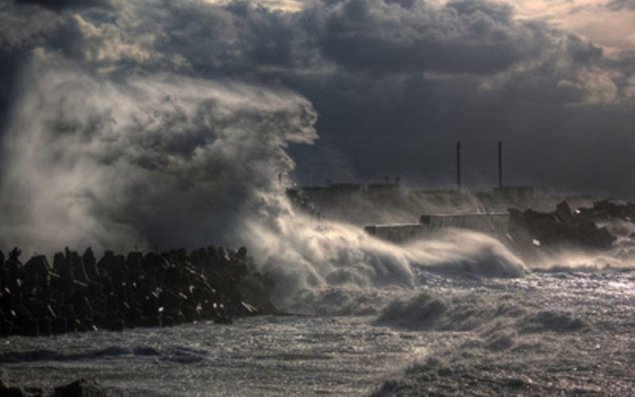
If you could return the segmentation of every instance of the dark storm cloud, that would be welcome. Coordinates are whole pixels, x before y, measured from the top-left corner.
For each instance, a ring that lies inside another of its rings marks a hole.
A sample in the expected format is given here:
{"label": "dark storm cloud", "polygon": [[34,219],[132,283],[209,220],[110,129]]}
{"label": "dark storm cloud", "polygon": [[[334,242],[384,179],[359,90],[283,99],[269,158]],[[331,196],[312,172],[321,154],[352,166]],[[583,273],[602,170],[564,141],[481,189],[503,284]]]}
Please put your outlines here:
{"label": "dark storm cloud", "polygon": [[635,1],[633,0],[612,0],[608,3],[608,7],[613,10],[618,11],[622,9],[635,9]]}
{"label": "dark storm cloud", "polygon": [[[4,80],[12,82],[21,62],[13,59],[27,58],[35,46],[60,52],[86,68],[113,75],[142,75],[152,72],[165,71],[202,78],[231,78],[259,84],[290,87],[310,100],[319,112],[318,130],[321,138],[314,147],[295,148],[299,181],[319,182],[337,175],[370,179],[401,174],[416,183],[441,183],[451,177],[451,147],[456,139],[465,140],[467,174],[476,184],[489,183],[494,166],[489,153],[499,138],[509,142],[509,168],[510,182],[556,184],[577,190],[595,189],[635,194],[619,180],[635,162],[626,156],[609,156],[610,150],[623,150],[631,119],[635,58],[628,50],[608,58],[597,45],[537,22],[516,20],[512,8],[490,1],[452,1],[440,7],[418,0],[351,0],[306,2],[299,13],[279,13],[243,1],[221,6],[187,0],[157,1],[118,2],[113,8],[82,8],[70,4],[61,11],[32,4],[20,8],[11,3],[3,4],[0,44]],[[624,159],[624,167],[618,167],[615,158]],[[591,157],[597,160],[594,164],[584,162]],[[552,164],[548,171],[542,164]]]}
{"label": "dark storm cloud", "polygon": [[60,10],[68,8],[75,9],[95,7],[102,7],[109,8],[112,6],[108,0],[16,0],[15,3],[19,5],[27,5],[32,4],[37,5],[55,10]]}
{"label": "dark storm cloud", "polygon": [[569,35],[560,35],[545,48],[541,58],[534,60],[532,67],[511,72],[507,81],[503,84],[501,92],[507,100],[523,102],[527,101],[551,105],[560,104],[572,104],[584,102],[595,91],[589,89],[586,79],[589,75],[588,70],[595,68],[603,61],[603,53],[602,49],[575,36]]}
{"label": "dark storm cloud", "polygon": [[266,66],[275,66],[292,67],[300,60],[299,54],[294,53],[294,42],[297,36],[297,28],[287,16],[272,13],[262,8],[253,8],[244,3],[234,3],[225,8],[215,7],[199,3],[177,1],[168,3],[161,10],[151,11],[147,20],[148,25],[153,25],[157,20],[161,21],[157,35],[157,41],[154,49],[167,54],[177,54],[184,59],[193,72],[202,74],[219,73],[226,75],[249,75]]}
{"label": "dark storm cloud", "polygon": [[[417,1],[354,0],[334,2],[314,2],[299,13],[285,15],[239,1],[222,7],[199,2],[178,0],[169,2],[135,2],[121,5],[122,9],[105,19],[104,14],[84,13],[74,18],[48,17],[44,25],[54,23],[81,26],[77,34],[65,34],[68,41],[81,40],[84,61],[97,60],[90,52],[100,52],[103,60],[115,65],[133,63],[145,68],[152,67],[190,69],[190,73],[201,75],[219,73],[259,77],[275,67],[297,72],[328,65],[353,71],[367,71],[379,76],[427,72],[489,74],[506,71],[516,64],[535,60],[557,47],[552,42],[554,34],[541,25],[515,22],[510,7],[482,1],[456,1],[439,8]],[[43,35],[28,30],[20,34],[26,42],[23,47],[52,44],[55,36],[45,29]],[[566,44],[573,48],[564,49],[583,62],[597,54],[598,48],[568,40]],[[13,10],[23,20],[43,20],[39,16],[25,17],[27,11]]]}
{"label": "dark storm cloud", "polygon": [[423,2],[397,3],[393,2],[353,0],[331,7],[317,7],[312,11],[320,13],[319,43],[326,58],[354,70],[366,70],[376,73],[420,72],[427,70],[450,72],[493,73],[507,68],[515,63],[539,53],[544,39],[539,29],[530,25],[517,25],[512,19],[511,11],[508,7],[482,2],[451,2],[439,10]]}
{"label": "dark storm cloud", "polygon": [[0,94],[0,129],[5,124],[12,101],[17,94],[15,90],[21,68],[28,60],[33,49],[42,46],[57,52],[61,52],[70,55],[76,54],[78,45],[75,40],[80,36],[75,21],[68,16],[62,16],[45,8],[30,5],[25,7],[21,7],[12,2],[0,2],[0,84],[3,88]]}

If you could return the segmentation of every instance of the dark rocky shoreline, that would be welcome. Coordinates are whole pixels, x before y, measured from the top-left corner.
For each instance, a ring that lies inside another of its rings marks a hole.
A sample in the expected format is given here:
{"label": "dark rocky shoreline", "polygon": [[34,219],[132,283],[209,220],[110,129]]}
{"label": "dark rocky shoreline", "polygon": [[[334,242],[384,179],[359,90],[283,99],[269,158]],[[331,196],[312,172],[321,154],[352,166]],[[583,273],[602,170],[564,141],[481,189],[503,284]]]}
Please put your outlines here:
{"label": "dark rocky shoreline", "polygon": [[68,249],[54,255],[52,266],[44,255],[35,255],[22,264],[20,249],[14,248],[6,257],[0,250],[0,336],[20,335],[31,336],[45,336],[70,332],[82,332],[102,329],[118,331],[133,327],[156,326],[169,326],[187,322],[212,320],[218,323],[229,323],[236,317],[264,314],[273,314],[278,312],[269,299],[274,282],[257,272],[245,248],[236,250],[208,247],[188,253],[184,250],[174,250],[161,253],[149,252],[130,252],[126,257],[107,250],[98,261],[89,247],[82,255]]}
{"label": "dark rocky shoreline", "polygon": [[82,378],[68,384],[53,387],[49,390],[38,388],[29,388],[23,389],[19,387],[7,385],[0,381],[0,397],[82,397],[107,397],[108,395],[104,387],[94,381],[87,380]]}

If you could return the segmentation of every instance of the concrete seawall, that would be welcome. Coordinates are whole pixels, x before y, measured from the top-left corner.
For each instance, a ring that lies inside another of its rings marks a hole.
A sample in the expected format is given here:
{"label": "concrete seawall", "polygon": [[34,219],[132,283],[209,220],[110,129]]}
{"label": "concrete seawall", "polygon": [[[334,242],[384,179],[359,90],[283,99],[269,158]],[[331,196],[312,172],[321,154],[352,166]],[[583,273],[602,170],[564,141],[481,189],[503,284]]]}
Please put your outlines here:
{"label": "concrete seawall", "polygon": [[429,215],[424,215],[420,217],[420,223],[414,224],[395,224],[366,226],[365,231],[369,234],[388,241],[399,244],[422,238],[428,238],[434,234],[446,228],[457,228],[471,230],[496,236],[504,235],[507,231],[509,220],[509,214],[505,213],[487,214]]}

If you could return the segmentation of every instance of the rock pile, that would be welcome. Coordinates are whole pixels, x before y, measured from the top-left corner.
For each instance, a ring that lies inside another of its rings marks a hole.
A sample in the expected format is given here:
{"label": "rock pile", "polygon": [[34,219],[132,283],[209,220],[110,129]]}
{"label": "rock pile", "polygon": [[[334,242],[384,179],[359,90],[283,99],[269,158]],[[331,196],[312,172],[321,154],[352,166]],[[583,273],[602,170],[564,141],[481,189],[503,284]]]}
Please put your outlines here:
{"label": "rock pile", "polygon": [[42,397],[46,396],[53,397],[107,397],[108,394],[104,388],[97,382],[84,379],[79,379],[69,384],[56,387],[49,393],[40,388],[31,388],[23,389],[18,387],[5,385],[1,380],[0,382],[0,397]]}
{"label": "rock pile", "polygon": [[612,243],[616,239],[604,228],[599,228],[592,219],[578,211],[572,212],[567,202],[563,201],[559,204],[554,212],[544,213],[531,210],[520,211],[515,209],[510,209],[509,233],[514,242],[522,247],[538,247],[544,250],[567,248],[572,248],[590,250],[605,250],[610,248]]}
{"label": "rock pile", "polygon": [[53,397],[107,397],[107,393],[101,385],[95,382],[84,379],[80,379],[67,385],[58,386],[54,390]]}
{"label": "rock pile", "polygon": [[188,253],[184,250],[174,250],[160,254],[132,252],[125,256],[108,251],[98,261],[89,247],[82,255],[68,249],[54,255],[52,267],[45,256],[35,255],[24,264],[20,261],[21,251],[15,247],[6,257],[0,250],[0,336],[17,335],[40,336],[77,331],[81,332],[100,329],[121,330],[128,327],[149,326],[167,326],[187,322],[210,320],[227,324],[233,317],[276,312],[270,301],[271,280],[255,271],[244,247],[237,250],[209,247]]}
{"label": "rock pile", "polygon": [[630,202],[622,203],[618,203],[608,200],[604,200],[595,202],[591,208],[580,208],[579,211],[580,215],[597,221],[613,219],[618,219],[632,222],[635,221],[635,204]]}
{"label": "rock pile", "polygon": [[20,388],[12,386],[7,385],[2,381],[0,379],[0,397],[22,397],[25,395],[24,394]]}

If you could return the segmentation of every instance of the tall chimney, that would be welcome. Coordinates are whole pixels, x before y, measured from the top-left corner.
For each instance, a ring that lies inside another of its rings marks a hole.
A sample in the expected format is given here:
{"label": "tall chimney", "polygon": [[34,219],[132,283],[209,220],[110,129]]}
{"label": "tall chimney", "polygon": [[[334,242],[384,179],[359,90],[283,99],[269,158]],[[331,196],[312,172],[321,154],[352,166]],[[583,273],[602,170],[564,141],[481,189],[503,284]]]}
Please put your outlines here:
{"label": "tall chimney", "polygon": [[502,141],[498,141],[498,182],[499,188],[503,188],[503,169],[502,148]]}
{"label": "tall chimney", "polygon": [[460,192],[461,190],[461,146],[460,141],[457,141],[456,146],[456,170],[457,174],[456,177],[457,187],[457,191]]}

